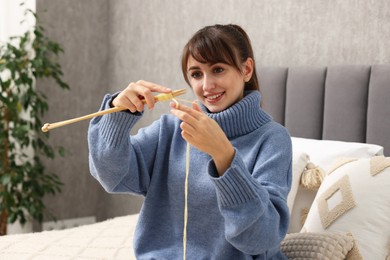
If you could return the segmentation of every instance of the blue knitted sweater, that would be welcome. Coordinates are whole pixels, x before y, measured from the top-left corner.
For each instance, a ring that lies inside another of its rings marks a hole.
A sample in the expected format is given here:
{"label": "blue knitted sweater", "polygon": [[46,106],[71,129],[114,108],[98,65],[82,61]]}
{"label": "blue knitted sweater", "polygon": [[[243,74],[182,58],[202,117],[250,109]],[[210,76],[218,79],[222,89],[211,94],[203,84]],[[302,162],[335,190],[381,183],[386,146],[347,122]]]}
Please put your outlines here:
{"label": "blue knitted sweater", "polygon": [[[190,153],[190,162],[188,204],[187,247],[187,259],[235,259],[286,259],[278,246],[288,230],[289,214],[286,199],[291,186],[292,154],[290,137],[285,128],[275,122],[260,107],[260,93],[252,90],[239,102],[219,113],[206,113],[219,124],[235,148],[235,156],[229,169],[220,178],[210,156],[191,146]],[[134,239],[134,246],[137,259],[182,259],[183,252],[184,190],[186,155],[186,142],[181,138],[180,120],[172,115],[164,115],[149,126],[139,130],[137,135],[130,136],[129,132],[143,114],[139,113],[119,112],[92,119],[90,123],[88,137],[90,153],[90,172],[109,193],[133,193],[145,196]],[[106,94],[101,109],[107,109],[112,96]]]}

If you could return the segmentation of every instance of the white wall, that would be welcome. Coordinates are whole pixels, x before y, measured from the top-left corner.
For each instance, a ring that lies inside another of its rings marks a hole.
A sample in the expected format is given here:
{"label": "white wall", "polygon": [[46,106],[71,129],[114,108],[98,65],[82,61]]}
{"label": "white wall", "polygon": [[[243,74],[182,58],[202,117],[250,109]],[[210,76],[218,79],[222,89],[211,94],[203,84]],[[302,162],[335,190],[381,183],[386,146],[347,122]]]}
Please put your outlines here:
{"label": "white wall", "polygon": [[[18,0],[0,0],[0,42],[1,44],[8,41],[9,37],[20,35],[31,28],[31,26],[35,23],[34,19],[30,16],[25,22],[21,23],[24,19],[24,13],[26,9],[30,9],[35,12],[35,0],[28,0],[23,6],[19,5],[25,1]],[[26,233],[32,231],[32,222],[28,222],[23,226],[20,225],[18,221],[13,224],[8,226],[7,234]],[[28,153],[31,154],[33,153],[32,149],[29,149]]]}
{"label": "white wall", "polygon": [[[30,28],[33,23],[34,25],[34,19],[30,19],[26,20],[26,22],[21,24],[21,22],[24,18],[24,12],[26,9],[30,9],[34,11],[36,10],[36,0],[25,0],[27,1],[19,0],[0,0],[0,42],[6,42],[10,36],[20,35]],[[19,5],[24,2],[25,2],[24,7]]]}

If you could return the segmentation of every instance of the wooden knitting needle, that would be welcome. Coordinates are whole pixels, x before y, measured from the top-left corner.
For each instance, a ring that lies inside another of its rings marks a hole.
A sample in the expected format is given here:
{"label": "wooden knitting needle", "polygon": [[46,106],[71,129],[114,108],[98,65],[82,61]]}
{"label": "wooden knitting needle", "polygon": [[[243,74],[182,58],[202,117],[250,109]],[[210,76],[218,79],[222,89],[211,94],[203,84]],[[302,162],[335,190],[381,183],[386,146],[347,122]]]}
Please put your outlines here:
{"label": "wooden knitting needle", "polygon": [[[125,110],[128,108],[120,107],[114,107],[112,108],[100,111],[90,114],[72,119],[62,121],[54,123],[45,123],[42,128],[41,127],[42,132],[47,132],[52,129],[60,127],[74,123],[84,120],[99,116]],[[157,95],[154,97],[156,102],[159,101],[167,101],[172,99],[177,96],[182,95],[186,93],[186,89],[180,89],[178,90],[172,91],[172,93],[165,94],[161,94]],[[146,102],[143,98],[142,102],[145,104]]]}

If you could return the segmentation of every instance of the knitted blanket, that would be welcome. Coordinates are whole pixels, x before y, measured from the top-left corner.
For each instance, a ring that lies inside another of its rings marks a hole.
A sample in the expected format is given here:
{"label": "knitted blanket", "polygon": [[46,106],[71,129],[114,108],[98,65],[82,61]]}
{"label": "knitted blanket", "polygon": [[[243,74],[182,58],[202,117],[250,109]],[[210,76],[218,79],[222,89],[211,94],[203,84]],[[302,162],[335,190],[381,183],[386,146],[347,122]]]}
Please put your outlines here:
{"label": "knitted blanket", "polygon": [[133,235],[138,215],[128,215],[130,216],[119,217],[94,224],[63,230],[56,230],[25,234],[7,235],[0,238],[0,259],[37,259],[41,260],[46,259],[54,259],[58,260],[65,259],[135,259],[133,251]]}

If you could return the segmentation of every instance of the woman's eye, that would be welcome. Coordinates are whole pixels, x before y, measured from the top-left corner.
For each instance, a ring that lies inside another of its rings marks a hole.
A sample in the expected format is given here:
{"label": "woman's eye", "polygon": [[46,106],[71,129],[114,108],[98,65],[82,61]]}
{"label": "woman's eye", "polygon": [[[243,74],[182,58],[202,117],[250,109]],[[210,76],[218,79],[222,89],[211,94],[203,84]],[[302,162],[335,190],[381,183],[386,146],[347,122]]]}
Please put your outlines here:
{"label": "woman's eye", "polygon": [[193,72],[192,74],[191,72],[191,77],[196,79],[197,78],[201,77],[201,73],[199,72]]}
{"label": "woman's eye", "polygon": [[220,73],[224,71],[224,69],[219,67],[217,68],[215,68],[214,71],[216,73]]}

